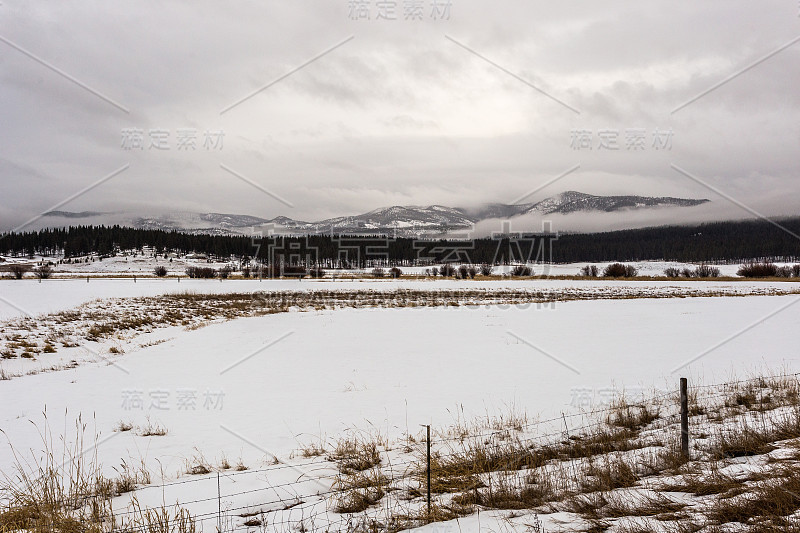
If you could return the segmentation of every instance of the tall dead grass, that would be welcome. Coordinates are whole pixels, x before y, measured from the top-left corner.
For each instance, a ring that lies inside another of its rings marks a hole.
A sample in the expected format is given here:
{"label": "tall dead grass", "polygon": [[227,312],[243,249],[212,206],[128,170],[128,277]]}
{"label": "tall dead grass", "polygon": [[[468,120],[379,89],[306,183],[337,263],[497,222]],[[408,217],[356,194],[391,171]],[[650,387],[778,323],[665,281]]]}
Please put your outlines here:
{"label": "tall dead grass", "polygon": [[98,532],[108,531],[114,527],[114,517],[110,501],[114,494],[114,485],[102,476],[96,453],[97,435],[90,436],[87,441],[87,426],[79,415],[75,423],[73,439],[68,441],[66,435],[57,440],[53,435],[48,416],[45,410],[43,425],[37,428],[43,449],[29,455],[21,453],[8,440],[14,459],[12,473],[4,473],[0,483],[0,489],[6,498],[6,506],[0,513],[0,528],[6,531],[25,530],[35,533],[50,533],[54,531],[75,532]]}

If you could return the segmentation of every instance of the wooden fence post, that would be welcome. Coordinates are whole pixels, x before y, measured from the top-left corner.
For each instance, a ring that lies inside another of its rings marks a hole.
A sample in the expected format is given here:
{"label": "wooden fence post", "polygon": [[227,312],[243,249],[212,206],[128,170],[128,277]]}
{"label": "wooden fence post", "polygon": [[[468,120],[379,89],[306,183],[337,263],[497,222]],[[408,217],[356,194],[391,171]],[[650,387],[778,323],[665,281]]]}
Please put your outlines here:
{"label": "wooden fence post", "polygon": [[681,451],[685,459],[689,459],[689,439],[688,416],[688,403],[687,378],[680,378],[680,399],[681,433]]}
{"label": "wooden fence post", "polygon": [[427,425],[427,505],[428,515],[430,518],[431,512],[431,446],[430,429],[430,425]]}

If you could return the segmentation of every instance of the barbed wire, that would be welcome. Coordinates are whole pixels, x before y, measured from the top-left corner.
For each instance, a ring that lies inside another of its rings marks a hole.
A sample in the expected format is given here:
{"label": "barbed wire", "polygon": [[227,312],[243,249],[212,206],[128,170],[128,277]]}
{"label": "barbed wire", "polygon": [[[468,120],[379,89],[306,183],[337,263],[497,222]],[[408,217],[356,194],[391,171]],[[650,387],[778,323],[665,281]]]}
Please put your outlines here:
{"label": "barbed wire", "polygon": [[[509,420],[506,427],[483,432],[470,433],[468,428],[461,428],[461,433],[452,437],[440,432],[433,443],[437,448],[434,452],[438,460],[467,458],[479,439],[487,439],[480,444],[486,453],[508,458],[507,462],[491,472],[518,470],[517,466],[524,465],[525,454],[534,454],[550,446],[566,448],[580,445],[586,438],[592,444],[593,432],[604,431],[612,440],[616,432],[624,433],[625,427],[616,426],[609,418],[602,418],[571,428],[567,422],[576,418],[595,418],[601,415],[630,408],[648,408],[668,397],[677,396],[677,391],[656,394],[645,401],[633,403],[621,402],[598,409],[560,415],[545,419],[522,423]],[[339,472],[322,475],[310,475],[305,479],[297,479],[280,483],[176,503],[182,507],[245,496],[262,492],[287,490],[292,495],[226,508],[225,513],[244,511],[266,514],[287,513],[292,514],[315,507],[351,491],[366,488],[346,484],[347,474]],[[385,466],[375,465],[371,468],[389,476],[381,480],[382,487],[418,480],[426,468],[425,457],[408,457],[401,460],[392,460],[387,454]],[[780,380],[797,379],[800,373],[784,373],[690,387],[690,391],[702,391],[704,400],[730,396],[732,387],[755,382],[780,386]],[[321,465],[340,469],[336,459],[329,455],[297,464],[280,463],[257,469],[216,473],[224,478],[274,473],[292,469]],[[213,475],[137,487],[133,492],[211,481],[217,477]],[[674,413],[665,417],[660,415],[648,425],[657,424],[652,430],[665,429],[680,422],[680,414]],[[316,482],[321,484],[330,483],[330,489],[303,495],[301,490],[290,491],[291,487],[299,487]],[[353,521],[351,515],[335,521],[327,520],[331,510],[327,509],[302,518],[307,521],[325,514],[328,527]],[[556,431],[524,436],[525,430],[563,422],[565,427]],[[220,519],[218,511],[193,514],[192,519],[201,522]],[[426,442],[414,442],[415,447],[406,442],[405,454],[424,453],[419,447]],[[140,511],[134,510],[115,513],[118,518],[135,517]],[[146,527],[124,525],[124,531],[146,531]],[[98,492],[80,497],[86,499],[104,497],[107,493]],[[474,473],[487,473],[480,469],[474,460]],[[290,517],[272,524],[289,524]],[[610,439],[608,451],[617,451]],[[452,443],[460,444],[462,449],[453,449]],[[283,508],[263,509],[281,504]],[[721,428],[723,433],[730,432],[732,428]],[[381,453],[389,454],[391,447]]]}

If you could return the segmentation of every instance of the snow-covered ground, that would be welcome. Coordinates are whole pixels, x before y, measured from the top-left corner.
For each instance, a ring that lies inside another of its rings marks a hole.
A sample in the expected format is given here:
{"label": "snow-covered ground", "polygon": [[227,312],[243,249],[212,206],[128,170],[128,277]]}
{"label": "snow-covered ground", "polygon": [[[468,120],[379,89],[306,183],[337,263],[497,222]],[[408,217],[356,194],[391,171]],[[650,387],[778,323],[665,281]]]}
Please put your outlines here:
{"label": "snow-covered ground", "polygon": [[400,288],[427,290],[446,290],[512,288],[536,290],[565,290],[571,288],[658,288],[673,287],[677,290],[699,288],[732,292],[774,288],[788,290],[800,286],[792,282],[743,280],[737,282],[706,280],[669,281],[581,280],[532,279],[503,279],[487,281],[434,278],[416,280],[364,279],[335,280],[331,279],[280,280],[234,279],[225,280],[171,279],[143,278],[137,280],[100,278],[88,282],[84,279],[52,279],[41,282],[31,279],[19,280],[0,280],[0,320],[26,315],[35,315],[66,310],[97,299],[160,295],[180,292],[211,293],[274,291],[343,290],[394,290]]}
{"label": "snow-covered ground", "polygon": [[59,263],[60,257],[35,256],[32,258],[3,256],[4,261],[0,262],[0,266],[6,266],[17,263],[33,267],[43,262],[55,262],[54,275],[63,277],[125,275],[153,276],[155,266],[164,266],[171,275],[185,275],[185,268],[192,266],[200,266],[214,268],[220,268],[226,266],[239,266],[233,262],[210,262],[202,256],[191,254],[187,256],[179,256],[172,253],[166,260],[163,256],[155,257],[151,254],[122,254],[111,257],[107,257],[102,260],[95,256],[75,258],[67,262]]}
{"label": "snow-covered ground", "polygon": [[[796,347],[800,338],[800,317],[793,306],[800,296],[767,296],[569,301],[554,306],[357,309],[293,312],[221,322],[198,329],[169,328],[162,333],[159,344],[141,346],[115,358],[113,365],[95,364],[1,381],[0,426],[19,451],[41,446],[36,426],[46,408],[51,425],[59,429],[80,413],[100,435],[97,454],[109,473],[122,461],[144,461],[153,472],[163,471],[167,483],[186,480],[185,461],[201,452],[213,466],[226,457],[233,464],[239,459],[251,469],[270,468],[274,455],[300,466],[268,472],[222,476],[222,494],[239,494],[223,501],[232,510],[267,501],[259,488],[331,472],[314,468],[313,460],[289,459],[302,444],[333,439],[359,431],[397,439],[407,432],[417,433],[421,423],[443,428],[458,420],[521,411],[542,419],[600,407],[622,388],[634,396],[645,391],[675,391],[680,375],[710,383],[763,370],[800,371]],[[426,289],[524,287],[538,288],[601,287],[698,287],[698,282],[647,282],[557,280],[499,281],[240,281],[108,280],[0,281],[0,312],[4,318],[68,309],[97,298],[155,295],[182,290],[201,292],[370,288],[390,291],[400,286]],[[140,492],[141,502],[184,501],[193,513],[213,513],[216,509],[216,478]],[[736,291],[795,285],[778,283],[707,281],[702,286]],[[121,421],[140,428],[152,423],[168,429],[166,436],[137,436],[136,431],[114,432]],[[10,472],[12,458],[8,445],[0,447],[0,471]],[[309,483],[308,493],[320,490]],[[203,527],[212,531],[213,521]]]}
{"label": "snow-covered ground", "polygon": [[[80,261],[55,265],[54,275],[61,277],[136,276],[152,276],[156,266],[166,267],[170,276],[184,276],[186,268],[192,266],[199,266],[215,268],[230,266],[238,269],[239,265],[236,261],[228,262],[210,262],[205,259],[194,256],[178,256],[171,253],[169,260],[161,256],[156,258],[149,254],[141,255],[123,254],[99,260],[95,257],[90,257],[88,262]],[[588,264],[597,265],[600,271],[611,262],[589,263],[582,262],[563,264],[536,264],[532,266],[536,275],[569,276],[578,275],[580,269]],[[625,263],[635,266],[641,276],[663,276],[666,268],[693,269],[700,263],[687,263],[663,261],[636,261]],[[0,264],[24,263],[33,266],[43,261],[57,261],[57,258],[38,256],[32,259],[9,257],[4,257],[5,262]],[[741,263],[713,265],[720,270],[721,276],[735,276]],[[410,275],[423,275],[428,267],[400,267],[404,273]],[[510,267],[499,266],[494,269],[494,274],[501,274],[508,271]],[[779,266],[791,266],[791,263],[775,263]],[[369,273],[370,268],[354,272]]]}

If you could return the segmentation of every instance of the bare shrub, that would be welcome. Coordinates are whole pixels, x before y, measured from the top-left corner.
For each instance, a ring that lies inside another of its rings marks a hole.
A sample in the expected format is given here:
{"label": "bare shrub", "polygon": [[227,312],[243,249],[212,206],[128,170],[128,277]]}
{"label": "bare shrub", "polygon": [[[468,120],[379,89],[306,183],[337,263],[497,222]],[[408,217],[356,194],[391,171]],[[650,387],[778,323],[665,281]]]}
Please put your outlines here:
{"label": "bare shrub", "polygon": [[385,277],[386,273],[384,269],[382,268],[375,268],[371,271],[371,275],[376,278],[381,278]]}
{"label": "bare shrub", "polygon": [[450,263],[445,263],[439,267],[439,274],[443,277],[452,277],[456,274],[456,270]]}
{"label": "bare shrub", "polygon": [[681,273],[680,269],[673,267],[669,267],[664,270],[664,275],[669,278],[677,278],[679,277]]}
{"label": "bare shrub", "polygon": [[154,268],[154,272],[155,276],[160,277],[164,277],[166,276],[168,272],[166,267],[159,265],[161,266],[157,266]]}
{"label": "bare shrub", "polygon": [[52,275],[54,269],[48,264],[44,264],[33,270],[37,278],[41,280],[45,279],[49,279]]}
{"label": "bare shrub", "polygon": [[23,278],[25,274],[31,270],[31,268],[29,265],[17,264],[13,264],[9,266],[9,270],[12,274],[15,279],[19,280]]}
{"label": "bare shrub", "polygon": [[604,277],[634,277],[638,275],[638,271],[634,266],[620,263],[614,263],[609,265],[604,269],[603,274]]}
{"label": "bare shrub", "polygon": [[750,263],[748,264],[741,265],[736,274],[743,277],[775,277],[778,272],[778,267],[772,263]]}
{"label": "bare shrub", "polygon": [[483,276],[488,276],[492,275],[493,267],[493,266],[486,263],[482,263],[480,267],[480,274]]}
{"label": "bare shrub", "polygon": [[528,277],[533,274],[533,270],[529,266],[525,265],[516,265],[511,269],[510,274],[515,277]]}
{"label": "bare shrub", "polygon": [[720,269],[706,264],[701,264],[696,268],[694,272],[694,276],[700,278],[716,278],[720,276]]}
{"label": "bare shrub", "polygon": [[390,269],[389,272],[390,277],[394,278],[395,279],[400,278],[403,274],[402,270],[395,266]]}
{"label": "bare shrub", "polygon": [[186,268],[185,272],[189,278],[210,279],[216,277],[217,273],[215,269],[208,267],[201,267],[191,266]]}
{"label": "bare shrub", "polygon": [[308,270],[304,266],[300,265],[290,265],[282,264],[272,277],[278,277],[278,275],[284,277],[295,277],[301,279],[308,274]]}
{"label": "bare shrub", "polygon": [[579,274],[584,277],[597,277],[599,274],[598,266],[594,265],[586,265],[580,269]]}
{"label": "bare shrub", "polygon": [[614,263],[605,267],[603,271],[603,277],[624,277],[625,273],[625,265],[618,263]]}

